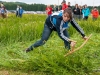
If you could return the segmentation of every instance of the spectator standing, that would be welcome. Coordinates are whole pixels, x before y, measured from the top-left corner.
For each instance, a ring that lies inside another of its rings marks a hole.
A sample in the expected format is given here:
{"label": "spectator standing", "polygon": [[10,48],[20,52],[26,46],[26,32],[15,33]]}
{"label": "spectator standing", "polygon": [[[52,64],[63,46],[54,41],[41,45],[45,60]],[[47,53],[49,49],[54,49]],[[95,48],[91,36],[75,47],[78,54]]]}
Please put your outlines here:
{"label": "spectator standing", "polygon": [[73,9],[73,14],[75,19],[79,19],[80,11],[79,6],[78,8],[78,4],[75,4],[75,7]]}
{"label": "spectator standing", "polygon": [[79,16],[79,20],[81,20],[83,15],[82,12],[82,6],[79,6],[80,13]]}
{"label": "spectator standing", "polygon": [[47,5],[46,9],[46,13],[48,16],[52,14],[52,7],[49,5]]}
{"label": "spectator standing", "polygon": [[2,18],[6,18],[7,16],[7,12],[6,8],[2,2],[1,4],[0,13],[2,17]]}
{"label": "spectator standing", "polygon": [[83,5],[82,8],[82,19],[84,19],[84,15],[83,10],[85,9],[85,5]]}
{"label": "spectator standing", "polygon": [[19,17],[19,12],[20,8],[18,4],[16,10],[16,17]]}
{"label": "spectator standing", "polygon": [[94,7],[91,13],[92,15],[93,20],[97,20],[97,19],[99,16],[99,12],[97,8],[98,7]]}
{"label": "spectator standing", "polygon": [[59,11],[58,10],[58,6],[55,4],[53,8],[53,12]]}
{"label": "spectator standing", "polygon": [[71,8],[72,10],[72,8],[70,4],[70,2],[68,2],[68,8]]}
{"label": "spectator standing", "polygon": [[68,5],[67,5],[65,0],[63,0],[61,4],[62,4],[62,10],[66,10],[64,9],[68,8]]}
{"label": "spectator standing", "polygon": [[22,17],[23,11],[22,7],[20,7],[19,12],[19,16]]}
{"label": "spectator standing", "polygon": [[88,16],[90,15],[90,10],[85,3],[85,7],[82,11],[82,12],[84,15],[84,20],[88,20]]}

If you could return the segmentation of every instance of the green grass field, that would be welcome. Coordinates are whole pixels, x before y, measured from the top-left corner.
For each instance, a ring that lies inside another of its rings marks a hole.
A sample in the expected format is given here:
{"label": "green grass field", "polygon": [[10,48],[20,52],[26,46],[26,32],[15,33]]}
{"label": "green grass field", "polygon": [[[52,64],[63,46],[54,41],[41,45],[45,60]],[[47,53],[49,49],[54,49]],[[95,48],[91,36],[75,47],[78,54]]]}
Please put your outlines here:
{"label": "green grass field", "polygon": [[[0,18],[0,75],[100,75],[100,72],[94,70],[99,70],[100,68],[100,17],[97,21],[93,21],[91,17],[90,17],[88,21],[82,21],[84,20],[78,21],[77,21],[78,23],[83,29],[86,35],[89,36],[91,33],[92,35],[92,36],[85,46],[83,47],[78,51],[77,51],[71,55],[64,57],[64,55],[69,51],[64,48],[64,46],[63,41],[57,36],[56,32],[54,32],[52,33],[50,38],[44,46],[39,47],[28,53],[23,52],[24,48],[25,49],[35,42],[40,39],[42,32],[44,24],[46,17],[46,15],[40,15],[28,14],[24,14],[22,18],[17,18],[16,19],[15,14],[9,14],[9,18],[5,19]],[[70,25],[70,28],[68,29],[70,36],[70,38],[77,41],[77,43],[76,48],[81,45],[84,41],[79,33]]]}

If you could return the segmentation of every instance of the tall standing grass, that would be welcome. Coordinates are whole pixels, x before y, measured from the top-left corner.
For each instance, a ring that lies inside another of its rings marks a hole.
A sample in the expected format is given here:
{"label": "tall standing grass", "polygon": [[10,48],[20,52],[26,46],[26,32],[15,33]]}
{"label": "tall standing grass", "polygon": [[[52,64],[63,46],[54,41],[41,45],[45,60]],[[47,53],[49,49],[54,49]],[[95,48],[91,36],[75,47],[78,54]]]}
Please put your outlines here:
{"label": "tall standing grass", "polygon": [[18,18],[10,16],[9,19],[3,19],[1,20],[0,29],[0,36],[1,34],[0,39],[2,43],[10,43],[13,42],[11,43],[15,42],[22,41],[26,41],[30,40],[28,41],[35,39],[35,38],[39,38],[41,36],[41,32],[43,27],[44,21],[43,21],[45,18],[45,16],[35,15],[26,15],[26,16],[22,18]]}

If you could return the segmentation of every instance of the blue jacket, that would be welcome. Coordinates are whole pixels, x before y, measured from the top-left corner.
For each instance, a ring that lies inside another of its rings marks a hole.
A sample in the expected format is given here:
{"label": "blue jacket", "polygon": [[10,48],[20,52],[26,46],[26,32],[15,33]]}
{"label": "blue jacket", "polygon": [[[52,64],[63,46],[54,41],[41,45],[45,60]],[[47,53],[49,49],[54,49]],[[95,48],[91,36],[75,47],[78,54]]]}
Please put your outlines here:
{"label": "blue jacket", "polygon": [[89,8],[84,8],[82,11],[83,15],[85,16],[89,16],[90,12]]}
{"label": "blue jacket", "polygon": [[5,12],[5,11],[2,7],[0,10],[3,15]]}
{"label": "blue jacket", "polygon": [[20,13],[22,16],[23,12],[23,9],[20,9],[19,11],[19,15]]}
{"label": "blue jacket", "polygon": [[65,32],[66,28],[68,28],[68,23],[72,23],[71,24],[83,37],[85,36],[84,32],[81,28],[76,22],[73,18],[71,21],[65,22],[63,20],[62,16],[62,12],[57,13],[59,14],[55,14],[55,13],[50,16],[49,15],[45,22],[47,26],[56,31],[57,31],[57,32],[61,38],[67,41],[70,39],[68,38],[64,35],[64,30]]}

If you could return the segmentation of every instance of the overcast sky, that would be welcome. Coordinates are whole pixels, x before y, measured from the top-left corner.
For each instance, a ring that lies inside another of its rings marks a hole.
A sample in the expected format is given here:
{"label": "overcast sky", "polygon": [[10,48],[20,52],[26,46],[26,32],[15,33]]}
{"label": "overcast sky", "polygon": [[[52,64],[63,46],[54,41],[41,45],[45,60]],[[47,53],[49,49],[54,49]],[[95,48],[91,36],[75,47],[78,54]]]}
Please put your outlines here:
{"label": "overcast sky", "polygon": [[[24,2],[30,4],[34,3],[38,3],[47,4],[45,5],[50,4],[62,4],[60,3],[64,0],[0,0],[1,1],[14,2],[18,1],[19,2]],[[89,6],[94,6],[92,5],[97,6],[99,6],[100,4],[100,0],[66,0],[66,2],[70,1],[71,3],[71,5],[75,5],[75,3],[79,3],[77,4],[82,5],[87,4]]]}

